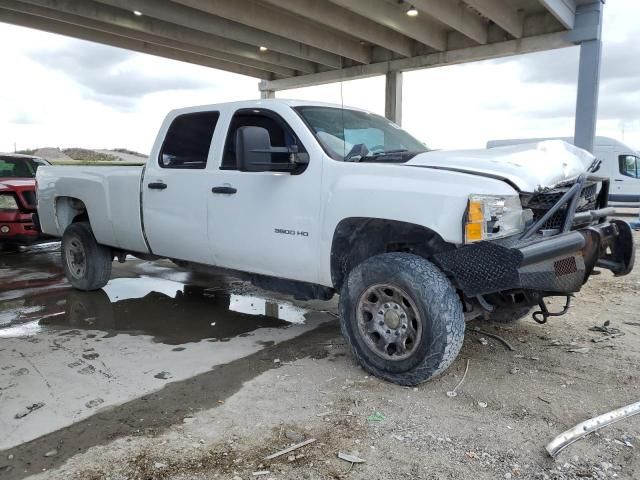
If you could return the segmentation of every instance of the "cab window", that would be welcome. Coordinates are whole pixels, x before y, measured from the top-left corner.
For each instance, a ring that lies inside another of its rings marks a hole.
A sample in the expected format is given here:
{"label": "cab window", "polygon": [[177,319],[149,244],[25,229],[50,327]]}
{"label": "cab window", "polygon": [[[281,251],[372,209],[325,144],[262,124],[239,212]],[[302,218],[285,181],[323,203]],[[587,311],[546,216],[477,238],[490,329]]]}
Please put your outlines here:
{"label": "cab window", "polygon": [[[287,123],[279,115],[272,111],[261,109],[241,109],[235,113],[230,123],[226,140],[220,169],[227,170],[239,170],[235,147],[236,134],[238,129],[245,126],[254,126],[261,127],[267,130],[269,134],[270,142],[272,147],[292,147],[297,146],[298,152],[305,153],[304,148],[299,140]],[[276,163],[288,162],[288,153],[271,153],[271,162]]]}
{"label": "cab window", "polygon": [[621,155],[619,158],[620,174],[634,178],[640,178],[640,158],[636,156],[632,155]]}
{"label": "cab window", "polygon": [[180,115],[173,120],[168,130],[159,155],[158,161],[161,168],[184,169],[205,169],[212,139],[219,116],[219,112],[208,111]]}

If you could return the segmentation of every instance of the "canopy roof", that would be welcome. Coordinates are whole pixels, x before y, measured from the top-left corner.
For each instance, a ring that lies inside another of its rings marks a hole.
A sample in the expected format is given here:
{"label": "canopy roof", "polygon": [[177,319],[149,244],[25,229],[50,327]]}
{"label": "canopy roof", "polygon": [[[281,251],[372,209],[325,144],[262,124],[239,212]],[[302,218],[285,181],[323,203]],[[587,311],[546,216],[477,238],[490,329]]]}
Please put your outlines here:
{"label": "canopy roof", "polygon": [[[240,0],[0,0],[0,21],[48,31],[251,76],[267,81],[262,88],[266,90],[276,90],[386,73],[509,55],[562,47],[577,42],[566,33],[576,26],[576,11],[583,5],[601,0]],[[407,15],[412,8],[417,15]]]}

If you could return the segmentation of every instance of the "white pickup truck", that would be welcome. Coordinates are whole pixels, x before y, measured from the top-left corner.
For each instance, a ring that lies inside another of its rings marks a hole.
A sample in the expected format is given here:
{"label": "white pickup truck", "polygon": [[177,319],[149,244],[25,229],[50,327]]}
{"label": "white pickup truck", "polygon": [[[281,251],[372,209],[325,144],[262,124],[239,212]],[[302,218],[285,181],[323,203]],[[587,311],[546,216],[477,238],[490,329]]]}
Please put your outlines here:
{"label": "white pickup truck", "polygon": [[596,266],[627,275],[634,265],[633,235],[626,223],[605,218],[613,212],[607,205],[608,181],[592,176],[594,156],[561,141],[553,141],[476,151],[431,151],[392,122],[369,112],[332,105],[301,101],[263,100],[180,109],[167,114],[145,167],[39,167],[37,174],[39,222],[44,233],[62,238],[62,262],[71,285],[82,290],[100,289],[108,282],[114,257],[123,262],[127,254],[143,258],[170,258],[179,266],[227,272],[265,288],[289,293],[298,298],[327,298],[340,293],[341,329],[355,356],[368,372],[405,386],[420,383],[447,369],[462,347],[466,319],[482,316],[498,321],[516,321],[538,305],[534,318],[541,322],[564,312],[549,312],[543,299],[554,295],[569,298],[585,283]]}

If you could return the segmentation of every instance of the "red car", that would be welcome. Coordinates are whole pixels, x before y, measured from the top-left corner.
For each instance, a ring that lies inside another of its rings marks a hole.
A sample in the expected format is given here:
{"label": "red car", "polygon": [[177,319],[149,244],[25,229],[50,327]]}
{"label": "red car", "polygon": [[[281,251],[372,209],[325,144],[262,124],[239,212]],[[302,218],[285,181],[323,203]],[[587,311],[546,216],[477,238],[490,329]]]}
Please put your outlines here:
{"label": "red car", "polygon": [[28,245],[44,238],[34,220],[33,216],[36,212],[36,189],[35,174],[38,167],[42,165],[51,165],[46,160],[33,156],[14,154],[0,154],[0,249],[11,249],[21,245]]}

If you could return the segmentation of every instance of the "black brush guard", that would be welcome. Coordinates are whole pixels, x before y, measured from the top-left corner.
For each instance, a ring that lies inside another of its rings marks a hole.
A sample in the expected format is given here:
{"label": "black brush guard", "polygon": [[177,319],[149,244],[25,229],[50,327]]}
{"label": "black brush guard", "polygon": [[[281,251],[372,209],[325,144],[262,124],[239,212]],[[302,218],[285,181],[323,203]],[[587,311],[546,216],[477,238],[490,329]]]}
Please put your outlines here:
{"label": "black brush guard", "polygon": [[[440,253],[434,256],[435,263],[448,274],[456,286],[468,297],[520,290],[532,293],[531,298],[540,299],[546,296],[567,295],[579,291],[596,267],[608,269],[618,276],[627,275],[634,267],[635,250],[631,228],[626,222],[606,219],[615,210],[607,208],[609,180],[593,177],[585,173],[576,181],[546,213],[539,218],[516,239],[511,239],[507,245],[497,242],[481,242]],[[586,181],[603,182],[594,209],[576,213]],[[541,231],[550,218],[559,213],[563,213],[560,231],[551,236],[544,236]],[[576,225],[588,225],[574,230]]]}

